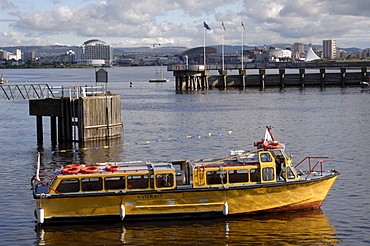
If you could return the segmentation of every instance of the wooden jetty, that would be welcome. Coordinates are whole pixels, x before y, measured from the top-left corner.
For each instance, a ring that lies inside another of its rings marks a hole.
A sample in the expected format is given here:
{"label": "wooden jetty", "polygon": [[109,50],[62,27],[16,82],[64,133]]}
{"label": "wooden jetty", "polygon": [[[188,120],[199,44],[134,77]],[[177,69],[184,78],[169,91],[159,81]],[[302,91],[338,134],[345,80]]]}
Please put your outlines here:
{"label": "wooden jetty", "polygon": [[122,129],[120,103],[120,95],[105,94],[89,96],[73,97],[50,98],[29,100],[29,114],[36,116],[37,134],[37,143],[43,143],[43,126],[42,117],[46,116],[50,116],[50,123],[51,141],[56,143],[57,139],[61,142],[82,142],[86,141],[117,137],[121,136]]}
{"label": "wooden jetty", "polygon": [[[123,125],[121,121],[121,117],[120,96],[112,94],[106,90],[107,86],[90,86],[80,87],[76,85],[69,85],[67,94],[61,87],[61,94],[66,96],[36,99],[29,99],[29,114],[36,116],[37,136],[37,142],[42,145],[43,139],[43,117],[46,116],[50,117],[50,123],[51,141],[55,143],[58,139],[59,142],[81,142],[114,138],[121,136]],[[101,69],[96,74],[97,83],[100,82],[107,83],[107,75],[106,71]]]}
{"label": "wooden jetty", "polygon": [[[241,65],[237,64],[227,65],[226,64],[223,71],[219,65],[178,65],[168,66],[168,71],[173,71],[173,75],[175,76],[176,90],[204,90],[215,87],[215,88],[242,87],[259,87],[263,88],[271,86],[327,86],[331,85],[340,86],[355,85],[359,86],[361,81],[369,81],[369,77],[367,71],[370,66],[370,62],[342,63],[331,63],[296,63],[298,64],[290,63],[247,64],[245,68],[241,70]],[[228,70],[238,70],[238,74],[234,75],[228,75]],[[258,74],[247,74],[250,69],[258,70]],[[278,72],[271,74],[265,72],[269,69],[273,69]],[[217,70],[219,75],[211,75],[211,70]],[[297,72],[291,73],[292,68]]]}

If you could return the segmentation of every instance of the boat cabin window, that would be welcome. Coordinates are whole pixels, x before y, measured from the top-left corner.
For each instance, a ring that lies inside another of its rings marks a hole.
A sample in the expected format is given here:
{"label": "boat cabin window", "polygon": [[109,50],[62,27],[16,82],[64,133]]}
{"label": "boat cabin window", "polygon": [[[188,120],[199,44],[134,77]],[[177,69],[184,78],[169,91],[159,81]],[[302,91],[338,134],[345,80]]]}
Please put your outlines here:
{"label": "boat cabin window", "polygon": [[262,173],[263,181],[269,181],[274,180],[274,168],[270,167],[266,168],[264,168],[262,169]]}
{"label": "boat cabin window", "polygon": [[210,171],[208,172],[207,173],[207,184],[223,184],[227,183],[227,180],[226,171]]}
{"label": "boat cabin window", "polygon": [[271,162],[272,160],[271,155],[268,153],[261,153],[260,156],[262,162]]}
{"label": "boat cabin window", "polygon": [[148,182],[148,175],[132,175],[127,177],[128,184],[128,188],[131,189],[144,189],[148,188],[149,183]]}
{"label": "boat cabin window", "polygon": [[126,188],[125,183],[125,177],[123,176],[120,176],[116,177],[107,177],[104,179],[105,185],[105,189],[108,190],[120,189],[124,189]]}
{"label": "boat cabin window", "polygon": [[99,191],[103,189],[102,182],[102,178],[98,177],[93,177],[89,178],[83,178],[81,179],[82,187],[82,191]]}
{"label": "boat cabin window", "polygon": [[167,173],[169,174],[157,174],[156,177],[156,185],[158,188],[167,187],[172,187],[174,183],[174,175],[171,173]]}
{"label": "boat cabin window", "polygon": [[247,182],[249,181],[248,174],[248,170],[230,170],[229,173],[229,183],[236,183]]}
{"label": "boat cabin window", "polygon": [[250,181],[253,182],[260,182],[261,178],[260,180],[260,170],[256,168],[255,169],[251,169],[250,172]]}
{"label": "boat cabin window", "polygon": [[79,179],[75,178],[71,179],[62,179],[58,186],[56,190],[59,192],[63,193],[74,192],[79,192],[80,188],[79,181]]}

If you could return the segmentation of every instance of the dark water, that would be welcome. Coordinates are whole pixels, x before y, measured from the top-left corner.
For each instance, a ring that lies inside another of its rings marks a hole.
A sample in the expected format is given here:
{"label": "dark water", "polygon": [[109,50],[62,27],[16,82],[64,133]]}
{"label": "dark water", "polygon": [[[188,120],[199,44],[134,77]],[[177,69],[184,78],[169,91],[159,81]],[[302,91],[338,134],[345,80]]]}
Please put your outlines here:
{"label": "dark water", "polygon": [[[121,95],[122,121],[124,125],[123,139],[107,142],[97,142],[81,146],[77,144],[54,146],[49,141],[49,120],[44,116],[44,145],[38,147],[36,143],[35,118],[28,115],[28,101],[0,101],[0,155],[1,159],[0,180],[0,245],[167,245],[353,245],[370,245],[370,195],[368,183],[369,155],[370,92],[355,87],[343,88],[337,87],[315,88],[268,88],[262,91],[257,88],[249,88],[245,90],[215,90],[178,93],[174,92],[174,82],[159,84],[147,83],[155,75],[154,68],[109,68],[108,90]],[[30,179],[34,172],[37,150],[42,152],[42,168],[50,172],[62,164],[77,162],[86,163],[108,161],[191,159],[227,156],[230,149],[253,149],[253,142],[262,139],[265,125],[272,125],[275,138],[286,144],[286,149],[293,154],[296,163],[307,156],[329,156],[332,160],[325,163],[325,169],[338,169],[341,174],[320,210],[219,219],[179,221],[50,226],[39,228],[35,226],[33,214],[34,202],[29,188]],[[95,69],[39,69],[35,70],[0,70],[6,80],[10,83],[47,83],[51,86],[76,84],[81,85],[93,85],[95,78]],[[165,74],[165,78],[174,78],[169,74]],[[131,80],[134,87],[128,87]]]}

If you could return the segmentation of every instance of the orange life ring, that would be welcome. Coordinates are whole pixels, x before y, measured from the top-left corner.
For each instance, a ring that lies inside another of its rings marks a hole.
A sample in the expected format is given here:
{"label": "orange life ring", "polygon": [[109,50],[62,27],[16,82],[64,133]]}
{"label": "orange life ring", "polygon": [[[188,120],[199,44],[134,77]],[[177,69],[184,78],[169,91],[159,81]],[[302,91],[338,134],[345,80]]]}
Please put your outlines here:
{"label": "orange life ring", "polygon": [[98,167],[92,166],[86,166],[88,167],[84,167],[81,171],[81,173],[85,173],[86,174],[91,173],[95,173],[99,171],[100,169]]}
{"label": "orange life ring", "polygon": [[66,167],[62,169],[61,174],[76,174],[81,171],[81,168],[71,167]]}
{"label": "orange life ring", "polygon": [[263,148],[268,149],[281,149],[282,147],[280,143],[276,142],[264,142],[262,145]]}
{"label": "orange life ring", "polygon": [[74,164],[69,164],[71,165],[66,165],[65,168],[80,168],[81,169],[85,167],[84,165]]}
{"label": "orange life ring", "polygon": [[109,165],[104,168],[108,171],[113,171],[111,172],[118,171],[120,168],[120,166],[116,165]]}

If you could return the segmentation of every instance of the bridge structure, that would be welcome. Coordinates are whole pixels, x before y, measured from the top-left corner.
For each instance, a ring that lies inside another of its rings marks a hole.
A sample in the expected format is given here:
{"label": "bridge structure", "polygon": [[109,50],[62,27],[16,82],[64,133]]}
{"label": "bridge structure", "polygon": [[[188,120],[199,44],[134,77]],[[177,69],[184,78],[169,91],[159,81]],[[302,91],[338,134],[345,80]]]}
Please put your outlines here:
{"label": "bridge structure", "polygon": [[23,100],[34,99],[51,98],[55,97],[55,92],[54,94],[53,89],[46,84],[2,84],[4,85],[0,85],[0,99],[11,100]]}
{"label": "bridge structure", "polygon": [[[278,62],[274,63],[246,63],[243,67],[239,64],[211,65],[172,65],[167,67],[167,71],[172,71],[174,76],[177,90],[202,90],[214,87],[222,88],[235,87],[253,87],[282,86],[298,86],[313,85],[317,86],[334,85],[338,85],[342,86],[349,85],[358,85],[363,81],[369,81],[368,70],[370,66],[370,62],[329,62],[297,63]],[[228,75],[229,70],[238,70],[238,75],[232,74]],[[249,74],[249,70],[258,70],[258,74]],[[211,71],[218,71],[219,75],[211,75]],[[275,73],[269,74],[268,69],[275,71]]]}

